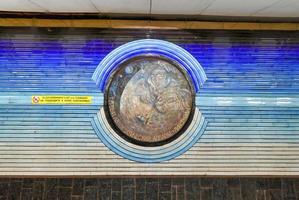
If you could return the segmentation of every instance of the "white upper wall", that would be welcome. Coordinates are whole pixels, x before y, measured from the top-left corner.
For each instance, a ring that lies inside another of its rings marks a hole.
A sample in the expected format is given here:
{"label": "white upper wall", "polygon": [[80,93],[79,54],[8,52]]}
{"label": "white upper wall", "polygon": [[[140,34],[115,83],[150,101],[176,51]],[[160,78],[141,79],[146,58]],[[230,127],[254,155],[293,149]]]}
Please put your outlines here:
{"label": "white upper wall", "polygon": [[0,0],[0,11],[38,12],[57,13],[61,12],[66,13],[106,13],[129,14],[142,14],[146,15],[150,14],[193,15],[206,15],[229,16],[243,16],[248,17],[252,16],[267,17],[299,17],[299,0],[151,0],[73,0]]}

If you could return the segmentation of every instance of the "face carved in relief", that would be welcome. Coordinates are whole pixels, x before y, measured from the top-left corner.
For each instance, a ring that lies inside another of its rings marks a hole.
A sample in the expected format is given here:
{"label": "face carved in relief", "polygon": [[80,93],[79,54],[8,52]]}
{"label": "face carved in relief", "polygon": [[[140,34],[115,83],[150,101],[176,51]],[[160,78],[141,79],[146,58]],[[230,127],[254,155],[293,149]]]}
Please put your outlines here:
{"label": "face carved in relief", "polygon": [[106,89],[105,104],[106,115],[112,125],[122,137],[136,144],[148,146],[155,146],[164,144],[176,138],[181,131],[187,126],[193,113],[194,97],[193,89],[189,80],[180,67],[176,64],[167,59],[160,57],[152,57],[142,56],[125,62],[119,66],[117,70],[113,73]]}

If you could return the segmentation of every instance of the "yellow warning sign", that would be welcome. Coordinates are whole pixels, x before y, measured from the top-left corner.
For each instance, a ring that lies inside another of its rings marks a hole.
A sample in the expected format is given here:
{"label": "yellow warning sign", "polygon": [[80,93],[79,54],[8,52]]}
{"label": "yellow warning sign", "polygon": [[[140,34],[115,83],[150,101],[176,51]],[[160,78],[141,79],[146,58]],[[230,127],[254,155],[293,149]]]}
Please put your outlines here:
{"label": "yellow warning sign", "polygon": [[54,95],[50,95],[48,96],[32,96],[32,104],[82,104],[92,104],[92,97],[90,96],[70,96]]}

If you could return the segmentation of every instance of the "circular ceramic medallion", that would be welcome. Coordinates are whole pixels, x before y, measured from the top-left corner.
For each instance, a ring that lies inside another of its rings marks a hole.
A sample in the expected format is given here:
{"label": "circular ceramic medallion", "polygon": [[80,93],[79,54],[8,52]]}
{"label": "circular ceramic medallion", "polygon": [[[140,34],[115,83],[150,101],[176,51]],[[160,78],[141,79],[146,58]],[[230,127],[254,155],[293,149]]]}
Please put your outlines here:
{"label": "circular ceramic medallion", "polygon": [[193,114],[194,102],[194,92],[190,80],[179,65],[171,60],[160,56],[139,56],[130,59],[121,64],[117,68],[112,75],[107,86],[105,96],[105,112],[109,121],[118,134],[128,141],[138,145],[151,146],[156,146],[165,144],[174,140],[186,129]]}
{"label": "circular ceramic medallion", "polygon": [[145,39],[129,42],[118,47],[109,53],[100,63],[96,69],[92,77],[101,92],[100,97],[102,101],[102,93],[104,93],[104,104],[91,122],[95,132],[103,144],[116,154],[133,161],[145,163],[156,163],[172,159],[182,154],[192,147],[199,140],[206,128],[207,122],[201,113],[197,104],[195,107],[195,91],[197,95],[207,78],[203,68],[197,60],[188,52],[181,47],[172,43],[166,41],[153,39]]}

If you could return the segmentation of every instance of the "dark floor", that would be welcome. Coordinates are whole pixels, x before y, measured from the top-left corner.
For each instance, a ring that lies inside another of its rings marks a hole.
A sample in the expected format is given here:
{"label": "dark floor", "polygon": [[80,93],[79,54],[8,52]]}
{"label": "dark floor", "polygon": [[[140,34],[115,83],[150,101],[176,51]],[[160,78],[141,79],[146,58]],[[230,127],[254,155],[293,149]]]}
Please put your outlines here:
{"label": "dark floor", "polygon": [[35,199],[43,199],[47,200],[54,199],[90,200],[99,199],[121,199],[125,200],[134,199],[186,199],[207,200],[211,199],[220,200],[224,199],[239,200],[278,200],[282,199],[287,200],[292,200],[299,199],[299,179],[281,178],[112,178],[90,179],[48,179],[41,178],[39,179],[0,179],[0,200],[13,199],[20,199],[24,200]]}

